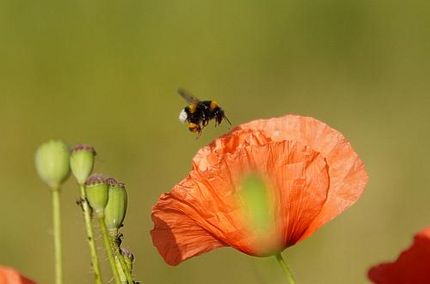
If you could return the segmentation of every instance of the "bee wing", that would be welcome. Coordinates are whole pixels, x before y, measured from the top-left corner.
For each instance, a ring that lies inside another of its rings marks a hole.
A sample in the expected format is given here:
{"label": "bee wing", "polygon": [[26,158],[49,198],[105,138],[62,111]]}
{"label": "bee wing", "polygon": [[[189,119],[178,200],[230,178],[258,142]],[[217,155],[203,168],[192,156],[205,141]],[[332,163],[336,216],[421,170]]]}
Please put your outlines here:
{"label": "bee wing", "polygon": [[199,100],[186,90],[182,88],[179,88],[177,91],[180,96],[186,100],[184,101],[186,101],[191,104],[194,104],[199,102]]}

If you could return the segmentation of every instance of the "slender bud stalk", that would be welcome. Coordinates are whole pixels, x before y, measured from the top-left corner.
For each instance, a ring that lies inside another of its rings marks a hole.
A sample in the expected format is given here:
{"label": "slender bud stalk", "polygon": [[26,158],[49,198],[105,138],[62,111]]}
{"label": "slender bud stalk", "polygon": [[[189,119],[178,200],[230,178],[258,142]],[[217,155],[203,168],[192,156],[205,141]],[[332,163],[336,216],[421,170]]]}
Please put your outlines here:
{"label": "slender bud stalk", "polygon": [[70,158],[70,164],[71,170],[79,185],[80,189],[80,201],[83,212],[86,231],[92,267],[94,271],[95,283],[100,284],[102,283],[101,276],[100,266],[96,248],[91,217],[91,209],[88,203],[85,183],[92,171],[94,166],[94,160],[96,153],[95,149],[92,146],[84,144],[78,144],[73,147]]}
{"label": "slender bud stalk", "polygon": [[53,229],[54,252],[55,258],[55,284],[63,284],[63,274],[62,251],[61,231],[60,188],[61,184],[68,178],[70,170],[69,163],[69,158],[70,154],[67,146],[64,142],[56,140],[51,140],[41,145],[36,151],[35,160],[36,169],[41,179],[51,188],[52,192]]}
{"label": "slender bud stalk", "polygon": [[287,280],[287,283],[291,284],[295,284],[295,280],[293,275],[291,271],[286,262],[282,256],[281,253],[279,253],[275,255],[275,257],[278,263],[283,271],[285,276]]}
{"label": "slender bud stalk", "polygon": [[114,257],[113,246],[107,230],[106,225],[104,221],[104,216],[102,215],[97,218],[99,222],[99,224],[103,238],[106,251],[111,268],[114,278],[115,283],[117,284],[121,284],[121,280],[117,265]]}
{"label": "slender bud stalk", "polygon": [[95,283],[100,284],[102,283],[101,276],[100,266],[97,252],[92,225],[90,209],[86,198],[85,185],[80,185],[81,204],[83,211],[84,218],[88,244],[91,258],[91,263],[94,271]]}
{"label": "slender bud stalk", "polygon": [[121,252],[120,252],[124,259],[127,266],[127,268],[131,274],[133,270],[134,256],[128,249],[120,248]]}
{"label": "slender bud stalk", "polygon": [[52,199],[53,221],[53,231],[54,243],[55,265],[55,284],[63,284],[63,275],[62,252],[61,228],[61,222],[60,199],[60,187],[52,190]]}
{"label": "slender bud stalk", "polygon": [[115,263],[117,267],[119,274],[120,279],[122,283],[134,283],[132,282],[128,282],[127,279],[126,275],[122,266],[120,260],[116,254],[115,255]]}
{"label": "slender bud stalk", "polygon": [[[134,283],[132,276],[131,269],[129,268],[132,268],[128,265],[127,264],[124,257],[121,253],[120,247],[116,246],[114,248],[115,253],[115,257],[119,264],[124,275],[127,280],[127,283]],[[112,238],[113,243],[115,243],[114,238]]]}

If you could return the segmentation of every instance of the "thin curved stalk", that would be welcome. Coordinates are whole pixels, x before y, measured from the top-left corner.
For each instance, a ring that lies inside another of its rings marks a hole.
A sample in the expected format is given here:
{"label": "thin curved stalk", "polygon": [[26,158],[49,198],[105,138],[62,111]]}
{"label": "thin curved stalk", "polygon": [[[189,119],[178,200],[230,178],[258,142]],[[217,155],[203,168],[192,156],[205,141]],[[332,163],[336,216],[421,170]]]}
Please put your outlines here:
{"label": "thin curved stalk", "polygon": [[281,267],[283,271],[288,283],[291,284],[295,284],[295,280],[293,275],[286,262],[282,256],[281,253],[279,253],[275,256],[278,263]]}
{"label": "thin curved stalk", "polygon": [[55,284],[63,284],[63,275],[62,252],[61,229],[61,222],[60,199],[60,188],[58,187],[52,190],[52,199],[53,221],[53,233],[54,243],[55,265]]}
{"label": "thin curved stalk", "polygon": [[99,216],[98,218],[100,229],[102,233],[103,238],[106,251],[111,268],[114,278],[115,283],[117,284],[121,284],[121,280],[120,277],[115,261],[111,240],[108,234],[105,222],[104,223],[104,218],[103,216]]}
{"label": "thin curved stalk", "polygon": [[98,257],[96,247],[93,230],[89,204],[86,198],[86,193],[84,185],[80,185],[81,203],[83,211],[86,230],[88,243],[91,259],[91,263],[94,271],[95,283],[102,284],[100,266]]}

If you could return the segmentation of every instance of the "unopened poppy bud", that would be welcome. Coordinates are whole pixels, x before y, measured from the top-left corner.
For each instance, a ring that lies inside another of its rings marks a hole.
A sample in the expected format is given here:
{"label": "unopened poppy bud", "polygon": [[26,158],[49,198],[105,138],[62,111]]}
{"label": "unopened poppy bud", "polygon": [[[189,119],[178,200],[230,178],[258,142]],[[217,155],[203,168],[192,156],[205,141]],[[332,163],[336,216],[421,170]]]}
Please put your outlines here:
{"label": "unopened poppy bud", "polygon": [[69,165],[69,161],[70,153],[67,145],[63,142],[59,140],[50,140],[39,147],[36,152],[35,159],[36,170],[43,181],[48,184],[52,188],[56,188],[67,179],[70,170]]}
{"label": "unopened poppy bud", "polygon": [[123,256],[127,266],[128,270],[131,271],[133,270],[134,256],[130,250],[126,248],[121,248],[121,255]]}
{"label": "unopened poppy bud", "polygon": [[105,180],[109,186],[109,193],[108,202],[105,208],[105,223],[108,229],[111,233],[116,235],[117,231],[122,225],[123,221],[125,217],[127,206],[127,195],[124,183],[117,182],[114,178],[109,178]]}
{"label": "unopened poppy bud", "polygon": [[99,174],[93,174],[85,181],[86,189],[86,196],[89,203],[96,217],[101,217],[105,213],[103,213],[108,201],[108,185],[105,180],[107,179],[103,175]]}
{"label": "unopened poppy bud", "polygon": [[84,144],[78,144],[72,148],[72,151],[70,159],[70,166],[73,174],[80,185],[84,184],[86,180],[91,173],[93,169],[94,163],[94,158],[96,154],[95,150],[92,146]]}

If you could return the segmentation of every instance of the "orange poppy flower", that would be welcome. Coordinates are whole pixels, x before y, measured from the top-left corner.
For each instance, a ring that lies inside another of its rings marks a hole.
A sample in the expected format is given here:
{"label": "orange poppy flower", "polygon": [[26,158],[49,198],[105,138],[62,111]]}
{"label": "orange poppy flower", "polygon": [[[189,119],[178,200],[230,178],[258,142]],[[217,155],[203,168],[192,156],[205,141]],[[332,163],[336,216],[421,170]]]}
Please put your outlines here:
{"label": "orange poppy flower", "polygon": [[371,268],[368,273],[368,277],[373,283],[380,284],[407,284],[411,283],[418,284],[426,284],[430,283],[430,272],[429,268],[430,260],[430,226],[415,235],[414,242],[410,248],[400,254],[400,255],[396,261],[392,263],[382,263]]}
{"label": "orange poppy flower", "polygon": [[12,268],[1,266],[0,267],[0,284],[34,284],[36,283],[32,281],[23,276],[18,272]]}
{"label": "orange poppy flower", "polygon": [[282,117],[254,121],[240,125],[227,134],[215,140],[198,151],[192,162],[192,169],[187,177],[173,187],[171,192],[162,195],[152,210],[152,218],[154,225],[151,235],[154,244],[165,261],[171,265],[176,265],[189,258],[220,247],[230,246],[252,256],[267,256],[276,254],[299,241],[305,239],[356,201],[362,193],[367,182],[367,175],[362,162],[342,134],[325,124],[313,118],[294,115],[287,115]]}

